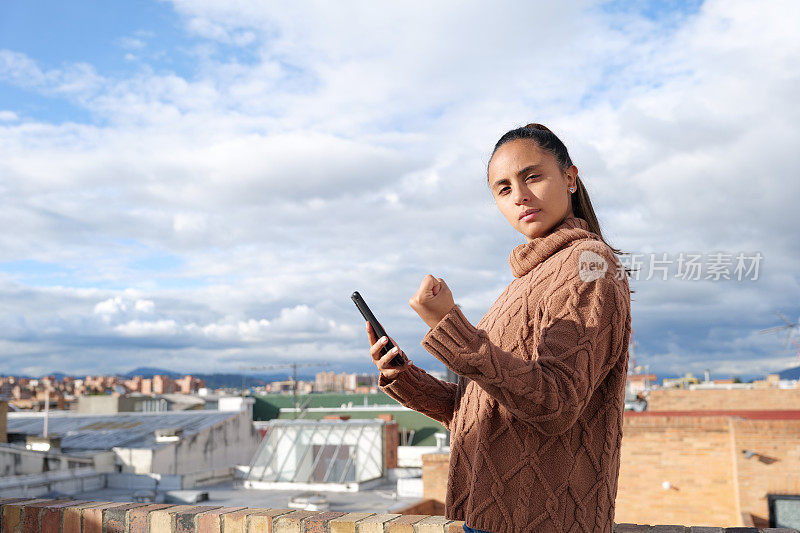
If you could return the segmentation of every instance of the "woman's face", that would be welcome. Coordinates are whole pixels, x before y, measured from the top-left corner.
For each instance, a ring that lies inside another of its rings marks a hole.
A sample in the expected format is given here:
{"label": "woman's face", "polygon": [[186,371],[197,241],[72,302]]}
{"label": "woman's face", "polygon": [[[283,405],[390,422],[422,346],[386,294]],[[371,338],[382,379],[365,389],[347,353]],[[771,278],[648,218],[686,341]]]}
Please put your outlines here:
{"label": "woman's face", "polygon": [[[569,188],[576,186],[577,167],[572,166],[562,173],[554,156],[550,153],[539,148],[534,141],[526,139],[518,139],[504,143],[494,154],[488,166],[489,185],[498,207],[509,222],[516,230],[525,235],[528,241],[545,235],[567,216],[573,216]],[[530,209],[538,210],[532,216],[522,219],[521,214]]]}

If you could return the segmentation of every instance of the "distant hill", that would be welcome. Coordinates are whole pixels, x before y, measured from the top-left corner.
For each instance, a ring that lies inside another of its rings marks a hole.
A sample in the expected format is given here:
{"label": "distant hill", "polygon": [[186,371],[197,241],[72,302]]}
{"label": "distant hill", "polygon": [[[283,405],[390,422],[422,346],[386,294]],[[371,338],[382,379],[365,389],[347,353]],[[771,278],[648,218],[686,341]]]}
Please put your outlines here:
{"label": "distant hill", "polygon": [[[291,369],[268,374],[249,371],[237,373],[215,373],[179,372],[157,367],[138,367],[127,372],[118,374],[108,372],[108,375],[115,375],[121,378],[128,379],[138,376],[145,378],[151,378],[155,375],[165,375],[173,379],[177,379],[189,374],[205,381],[208,388],[241,388],[243,375],[245,387],[263,386],[271,382],[287,380],[291,374]],[[38,376],[11,374],[18,378],[35,379],[53,375],[57,380],[61,381],[66,377],[81,379],[85,377],[85,373],[73,374],[57,371]],[[309,373],[298,373],[297,379],[305,381],[316,381],[316,371]],[[329,369],[337,372],[355,372],[367,373],[362,370],[342,366]],[[0,377],[7,375],[0,372]],[[371,370],[366,371],[374,371],[374,365]]]}
{"label": "distant hill", "polygon": [[800,366],[796,367],[790,368],[778,372],[780,379],[784,379],[791,380],[800,379]]}
{"label": "distant hill", "polygon": [[144,378],[151,378],[155,375],[166,375],[172,378],[184,377],[185,374],[172,371],[161,368],[149,367],[139,367],[123,374],[123,377],[132,378],[135,376],[141,376]]}
{"label": "distant hill", "polygon": [[[188,374],[205,381],[207,387],[212,389],[229,387],[232,388],[240,388],[242,384],[243,375],[245,387],[263,386],[271,382],[276,381],[286,380],[289,374],[287,372],[268,374],[254,374],[249,372],[239,373],[216,373],[210,374],[186,372],[180,373],[160,368],[148,367],[139,367],[124,374],[124,377],[129,378],[136,376],[141,376],[144,378],[151,378],[155,375],[165,375],[173,379],[180,378]],[[316,374],[298,374],[298,380],[313,381],[316,379]]]}

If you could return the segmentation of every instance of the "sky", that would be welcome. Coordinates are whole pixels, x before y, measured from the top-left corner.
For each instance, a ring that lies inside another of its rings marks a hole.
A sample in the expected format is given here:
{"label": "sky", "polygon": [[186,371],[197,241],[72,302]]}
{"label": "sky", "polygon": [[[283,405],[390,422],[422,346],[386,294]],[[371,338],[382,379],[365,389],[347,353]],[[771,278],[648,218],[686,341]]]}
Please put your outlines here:
{"label": "sky", "polygon": [[[544,123],[563,140],[589,192],[606,241],[643,265],[630,281],[636,362],[661,375],[759,375],[800,365],[797,351],[784,332],[763,335],[760,330],[783,324],[776,311],[796,325],[800,316],[799,143],[800,16],[792,1],[738,2],[441,2],[89,1],[0,2],[0,374],[118,374],[143,365],[183,372],[237,372],[241,367],[302,362],[305,370],[374,371],[363,321],[349,297],[357,289],[410,360],[426,370],[445,370],[419,343],[429,328],[407,303],[428,273],[445,280],[468,319],[475,325],[513,278],[507,257],[524,239],[501,215],[486,184],[486,167],[494,144],[505,131],[532,122]],[[693,256],[699,271],[687,271],[679,261]]]}

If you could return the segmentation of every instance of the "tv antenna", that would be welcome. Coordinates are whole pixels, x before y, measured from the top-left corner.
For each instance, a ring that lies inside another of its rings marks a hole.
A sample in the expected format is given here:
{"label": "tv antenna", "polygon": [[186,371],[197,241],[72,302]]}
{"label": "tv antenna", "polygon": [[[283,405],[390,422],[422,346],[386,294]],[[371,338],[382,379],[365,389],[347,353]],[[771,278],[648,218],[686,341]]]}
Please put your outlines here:
{"label": "tv antenna", "polygon": [[800,357],[800,346],[794,337],[794,330],[796,329],[800,330],[800,318],[798,318],[798,323],[792,323],[783,315],[777,311],[774,313],[785,323],[783,325],[765,329],[758,331],[762,334],[776,333],[783,330],[787,330],[787,336],[783,346],[787,348],[790,341],[793,344],[797,350],[796,354],[799,359]]}
{"label": "tv antenna", "polygon": [[[299,363],[295,362],[293,363],[268,365],[254,366],[249,366],[243,365],[239,367],[240,370],[247,371],[258,371],[292,367],[293,372],[291,377],[292,381],[293,406],[297,408],[297,367],[320,366],[328,366],[332,364],[328,362],[318,363]],[[244,396],[245,382],[245,374],[242,372],[242,396]]]}

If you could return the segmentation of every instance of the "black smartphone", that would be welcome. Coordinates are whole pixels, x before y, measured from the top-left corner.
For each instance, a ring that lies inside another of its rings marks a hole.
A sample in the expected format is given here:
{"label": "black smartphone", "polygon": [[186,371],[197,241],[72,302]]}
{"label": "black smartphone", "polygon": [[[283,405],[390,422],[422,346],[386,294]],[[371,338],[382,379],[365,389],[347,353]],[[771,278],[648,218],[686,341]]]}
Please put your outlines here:
{"label": "black smartphone", "polygon": [[[351,298],[361,313],[365,320],[369,322],[378,339],[386,335],[385,331],[372,312],[358,291],[352,293]],[[402,366],[406,360],[399,351],[398,354],[389,362],[394,366]],[[387,337],[387,343],[381,349],[381,356],[385,355],[390,350],[394,347],[393,342]]]}

